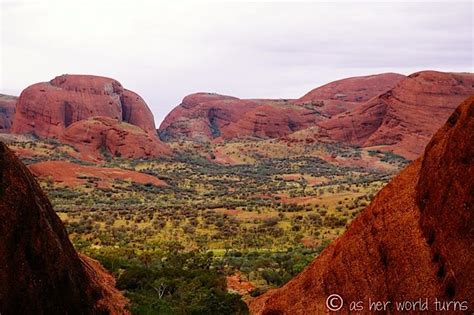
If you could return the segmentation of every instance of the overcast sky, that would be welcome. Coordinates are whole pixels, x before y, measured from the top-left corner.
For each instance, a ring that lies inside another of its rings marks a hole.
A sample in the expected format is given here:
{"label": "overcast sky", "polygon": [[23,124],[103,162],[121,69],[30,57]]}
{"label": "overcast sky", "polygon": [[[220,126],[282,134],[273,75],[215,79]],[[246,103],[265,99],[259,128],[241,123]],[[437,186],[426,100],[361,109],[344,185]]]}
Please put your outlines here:
{"label": "overcast sky", "polygon": [[51,79],[60,74],[92,74],[112,77],[144,98],[154,113],[157,126],[164,117],[185,95],[199,91],[214,92],[246,98],[298,98],[315,87],[339,78],[385,72],[397,72],[406,74],[425,69],[473,72],[473,2],[427,2],[376,1],[366,2],[344,1],[320,2],[237,2],[157,1],[19,0],[1,0],[1,36],[0,93],[17,95],[30,84]]}

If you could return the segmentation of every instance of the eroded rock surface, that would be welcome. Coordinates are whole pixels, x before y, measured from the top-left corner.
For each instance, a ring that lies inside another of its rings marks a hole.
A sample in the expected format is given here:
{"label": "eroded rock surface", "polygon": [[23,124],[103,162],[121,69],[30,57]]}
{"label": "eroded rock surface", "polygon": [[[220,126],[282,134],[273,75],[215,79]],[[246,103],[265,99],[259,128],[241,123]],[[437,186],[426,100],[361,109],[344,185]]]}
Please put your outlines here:
{"label": "eroded rock surface", "polygon": [[25,89],[21,94],[18,101],[12,132],[22,134],[30,133],[42,138],[57,137],[61,135],[67,127],[76,122],[96,116],[103,116],[130,123],[139,127],[148,132],[155,133],[155,127],[152,113],[142,98],[133,92],[124,89],[118,81],[109,78],[89,75],[61,75],[48,82],[37,83]]}
{"label": "eroded rock surface", "polygon": [[0,94],[0,133],[9,133],[13,122],[15,112],[15,108],[17,100],[17,97],[8,95]]}
{"label": "eroded rock surface", "polygon": [[432,71],[422,71],[411,75],[399,82],[395,87],[359,106],[354,109],[335,116],[318,124],[322,132],[335,142],[343,142],[366,147],[376,147],[380,146],[385,150],[390,150],[409,159],[415,159],[420,155],[431,137],[443,124],[456,107],[466,98],[474,94],[474,74],[468,73],[447,73]]}

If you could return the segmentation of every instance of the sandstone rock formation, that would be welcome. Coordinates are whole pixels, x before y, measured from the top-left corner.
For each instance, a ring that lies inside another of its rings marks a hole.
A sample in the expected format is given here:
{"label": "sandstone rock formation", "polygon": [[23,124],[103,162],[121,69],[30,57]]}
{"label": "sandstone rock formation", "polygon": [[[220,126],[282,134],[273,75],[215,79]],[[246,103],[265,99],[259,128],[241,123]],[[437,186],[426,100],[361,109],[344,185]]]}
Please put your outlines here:
{"label": "sandstone rock formation", "polygon": [[278,138],[312,127],[318,127],[318,140],[327,140],[394,152],[408,159],[415,159],[420,155],[432,135],[443,123],[460,102],[467,97],[474,94],[474,73],[447,73],[432,71],[423,71],[407,76],[391,73],[345,79],[333,82],[313,90],[297,100],[243,100],[233,97],[207,93],[197,93],[185,97],[180,105],[173,109],[160,126],[159,133],[162,140],[169,141],[180,139],[199,141],[213,141],[248,138]]}
{"label": "sandstone rock formation", "polygon": [[13,124],[12,132],[22,134],[31,133],[43,138],[60,136],[68,126],[76,122],[95,116],[104,116],[135,125],[152,134],[156,133],[153,116],[143,99],[136,94],[123,88],[119,82],[109,78],[87,75],[61,75],[48,82],[38,83],[27,88],[21,93],[17,105],[15,118]]}
{"label": "sandstone rock formation", "polygon": [[17,97],[8,95],[0,94],[0,133],[9,133],[13,122],[15,111],[15,107],[17,99]]}
{"label": "sandstone rock formation", "polygon": [[64,130],[63,134],[58,139],[63,143],[70,144],[78,150],[82,160],[98,160],[103,159],[103,154],[107,154],[111,156],[125,158],[157,157],[171,154],[171,150],[159,140],[157,136],[147,133],[139,127],[126,123],[117,121],[116,119],[105,117],[91,117],[74,123]]}
{"label": "sandstone rock formation", "polygon": [[397,73],[384,73],[382,74],[354,77],[335,81],[314,89],[295,101],[296,104],[305,105],[316,105],[322,112],[328,116],[332,116],[354,108],[359,104],[367,101],[374,97],[387,91],[396,86],[405,76]]}
{"label": "sandstone rock formation", "polygon": [[[363,301],[367,313],[369,298],[373,301],[392,301],[385,313],[397,313],[395,302],[423,299],[428,299],[429,312],[435,313],[435,300],[457,302],[457,309],[470,314],[474,309],[474,247],[474,97],[471,97],[458,107],[445,124],[434,136],[428,145],[423,156],[411,164],[378,193],[373,201],[351,224],[346,232],[325,250],[301,273],[281,288],[271,291],[251,301],[250,307],[252,314],[317,314],[329,312],[325,302],[330,294],[339,294],[345,302],[339,313],[349,313],[350,302]],[[450,303],[450,313],[453,313],[454,303]],[[462,305],[468,309],[461,309]]]}
{"label": "sandstone rock formation", "polygon": [[398,74],[388,73],[378,75],[349,78],[333,82],[313,90],[298,100],[266,100],[262,99],[244,100],[229,96],[220,95],[212,93],[197,93],[186,96],[180,105],[170,112],[159,128],[160,137],[166,141],[180,139],[203,141],[209,141],[215,139],[256,138],[277,138],[314,125],[324,119],[352,108],[358,104],[391,88],[404,76]]}
{"label": "sandstone rock formation", "polygon": [[28,170],[3,143],[0,143],[0,299],[0,314],[123,314],[126,300],[113,286],[114,281],[97,262],[85,257],[80,257],[75,251],[59,218],[53,210],[50,203]]}
{"label": "sandstone rock formation", "polygon": [[399,82],[395,87],[359,106],[351,110],[335,116],[318,124],[324,134],[334,141],[348,143],[365,147],[373,147],[382,146],[382,150],[390,150],[409,159],[415,159],[422,153],[425,146],[434,133],[445,121],[460,102],[468,96],[474,95],[474,74],[468,73],[447,73],[431,71],[422,71],[411,75]]}
{"label": "sandstone rock formation", "polygon": [[185,97],[180,105],[171,111],[160,126],[159,132],[161,139],[166,141],[180,139],[200,141],[252,138],[277,138],[291,133],[297,130],[311,126],[321,119],[321,115],[316,109],[293,105],[287,100],[244,100],[233,97],[206,93],[197,93]]}

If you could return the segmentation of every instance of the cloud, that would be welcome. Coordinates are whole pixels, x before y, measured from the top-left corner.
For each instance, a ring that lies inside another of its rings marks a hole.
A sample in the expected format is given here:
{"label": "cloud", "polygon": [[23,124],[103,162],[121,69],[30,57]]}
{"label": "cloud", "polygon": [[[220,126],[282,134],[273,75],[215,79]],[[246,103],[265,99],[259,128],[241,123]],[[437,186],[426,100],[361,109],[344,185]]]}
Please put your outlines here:
{"label": "cloud", "polygon": [[302,95],[312,88],[338,78],[390,71],[408,74],[423,69],[435,69],[449,71],[473,71],[473,25],[472,2],[411,2],[389,1],[353,2],[346,1],[324,2],[244,2],[88,1],[6,1],[2,1],[1,75],[0,88],[3,93],[19,94],[27,85],[47,80],[64,73],[84,73],[108,76],[117,79],[126,87],[142,95],[152,109],[158,123],[187,94],[198,91],[207,91],[244,97],[273,97],[294,98]]}

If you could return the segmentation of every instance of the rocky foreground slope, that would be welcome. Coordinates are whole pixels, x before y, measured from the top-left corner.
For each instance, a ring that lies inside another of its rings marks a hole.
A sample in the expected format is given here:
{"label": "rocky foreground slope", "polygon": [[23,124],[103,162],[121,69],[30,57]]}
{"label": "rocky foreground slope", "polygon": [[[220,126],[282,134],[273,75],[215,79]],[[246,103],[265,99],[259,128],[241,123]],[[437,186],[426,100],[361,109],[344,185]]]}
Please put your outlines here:
{"label": "rocky foreground slope", "polygon": [[[324,251],[301,273],[281,288],[269,292],[251,301],[250,306],[252,314],[318,314],[327,312],[326,300],[330,294],[338,294],[344,301],[340,313],[348,313],[352,302],[362,301],[363,310],[368,312],[369,300],[390,302],[384,312],[396,312],[396,302],[413,301],[428,299],[427,307],[430,312],[436,312],[435,298],[444,302],[444,307],[449,307],[449,313],[454,313],[454,308],[471,313],[474,309],[474,210],[474,96],[460,105],[444,125],[433,137],[426,148],[423,156],[411,164],[378,193],[374,200],[352,223],[345,234],[336,240]],[[341,301],[335,301],[333,305],[338,307]]]}
{"label": "rocky foreground slope", "polygon": [[0,291],[0,314],[125,314],[126,299],[114,287],[114,279],[95,261],[76,252],[68,238],[66,230],[52,208],[50,203],[28,170],[3,143],[0,143]]}

